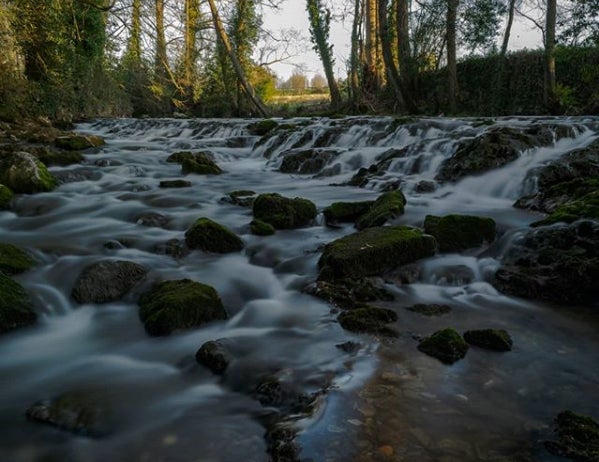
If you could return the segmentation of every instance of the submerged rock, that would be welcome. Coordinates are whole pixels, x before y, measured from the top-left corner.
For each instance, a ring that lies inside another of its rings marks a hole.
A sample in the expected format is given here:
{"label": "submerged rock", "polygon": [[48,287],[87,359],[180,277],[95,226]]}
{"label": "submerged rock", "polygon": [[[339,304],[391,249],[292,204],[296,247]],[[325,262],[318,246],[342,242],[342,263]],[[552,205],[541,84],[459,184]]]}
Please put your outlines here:
{"label": "submerged rock", "polygon": [[27,253],[21,249],[11,244],[0,244],[0,271],[8,275],[18,274],[27,271],[36,265],[36,261]]}
{"label": "submerged rock", "polygon": [[256,193],[250,190],[237,190],[229,193],[221,199],[221,201],[244,207],[251,207],[254,201]]}
{"label": "submerged rock", "polygon": [[81,304],[88,303],[107,303],[120,300],[125,294],[145,278],[148,271],[145,267],[135,263],[127,261],[113,260],[107,260],[95,263],[85,268],[79,276],[75,284],[71,294],[74,300]]}
{"label": "submerged rock", "polygon": [[215,289],[211,286],[187,279],[166,281],[154,285],[152,289],[142,295],[138,301],[140,308],[139,315],[148,334],[155,336],[169,335],[176,330],[197,327],[212,321],[227,319],[227,314]]}
{"label": "submerged rock", "polygon": [[189,250],[186,245],[185,242],[175,238],[167,240],[165,243],[158,244],[154,247],[154,251],[159,254],[168,255],[176,259],[185,257],[189,254]]}
{"label": "submerged rock", "polygon": [[183,188],[192,186],[192,183],[190,181],[182,180],[164,180],[159,183],[160,188]]}
{"label": "submerged rock", "polygon": [[558,437],[558,441],[548,441],[544,442],[545,448],[552,454],[578,461],[585,462],[597,462],[599,459],[599,424],[590,417],[578,414],[568,410],[558,414],[555,420],[556,427],[555,431]]}
{"label": "submerged rock", "polygon": [[405,197],[401,191],[391,191],[383,194],[375,200],[368,212],[361,216],[356,221],[356,228],[360,230],[362,229],[381,226],[389,220],[395,218],[404,213],[404,206],[406,205],[406,201]]}
{"label": "submerged rock", "polygon": [[440,252],[455,252],[479,246],[486,242],[491,242],[495,239],[496,229],[495,221],[491,218],[465,215],[454,215],[441,217],[430,215],[426,216],[424,222],[424,229],[426,233],[436,237]]}
{"label": "submerged rock", "polygon": [[54,399],[43,400],[36,403],[27,409],[26,415],[29,420],[44,423],[81,436],[96,437],[104,436],[109,432],[104,421],[103,423],[105,411],[103,411],[96,401],[80,393],[66,393]]}
{"label": "submerged rock", "polygon": [[385,324],[396,322],[398,318],[396,313],[392,310],[369,306],[364,306],[357,308],[351,309],[343,312],[338,316],[338,320],[341,326],[348,331],[360,333],[369,333],[389,335],[395,335],[395,332]]}
{"label": "submerged rock", "polygon": [[268,223],[258,219],[254,219],[250,224],[250,229],[253,234],[260,236],[264,236],[273,235],[276,231],[274,227]]}
{"label": "submerged rock", "polygon": [[364,278],[358,279],[349,279],[339,279],[331,282],[323,281],[318,281],[306,287],[305,292],[311,295],[318,297],[335,306],[345,309],[349,309],[364,306],[365,303],[381,300],[390,301],[394,300],[394,295],[383,288],[375,286],[370,280]]}
{"label": "submerged rock", "polygon": [[237,252],[243,249],[244,245],[243,241],[235,234],[227,228],[207,218],[203,217],[198,219],[185,233],[185,238],[187,246],[191,249],[199,249],[207,252],[224,253]]}
{"label": "submerged rock", "polygon": [[183,152],[178,152],[171,155],[167,158],[167,162],[182,164],[182,174],[187,174],[191,173],[203,175],[217,175],[222,173],[222,170],[206,152],[199,152],[193,153],[189,151],[181,151]]}
{"label": "submerged rock", "polygon": [[481,330],[472,330],[464,332],[464,338],[467,343],[481,348],[498,351],[510,351],[512,348],[513,342],[511,337],[508,332],[502,329],[483,329]]}
{"label": "submerged rock", "polygon": [[593,304],[599,299],[599,223],[580,221],[569,225],[555,225],[551,227],[534,229],[527,232],[509,248],[502,259],[502,267],[495,273],[495,286],[504,292],[521,297],[544,300],[568,305]]}
{"label": "submerged rock", "polygon": [[35,323],[37,319],[37,315],[33,309],[33,306],[27,293],[20,284],[4,274],[0,271],[0,333],[27,326]]}
{"label": "submerged rock", "polygon": [[362,201],[358,202],[336,202],[327,207],[322,211],[325,219],[325,223],[330,226],[334,226],[339,223],[348,222],[354,222],[361,216],[367,213],[372,207],[375,201]]}
{"label": "submerged rock", "polygon": [[429,337],[425,338],[419,343],[418,348],[421,352],[438,359],[442,362],[450,365],[466,356],[468,345],[456,330],[452,328],[447,328],[436,332]]}
{"label": "submerged rock", "polygon": [[11,189],[14,193],[24,193],[29,194],[33,193],[51,191],[56,187],[56,180],[49,172],[44,164],[31,154],[26,152],[17,152],[6,157],[0,159],[0,183]]}
{"label": "submerged rock", "polygon": [[450,306],[442,304],[416,304],[412,306],[406,307],[407,310],[421,314],[425,316],[440,316],[449,313],[452,309]]}
{"label": "submerged rock", "polygon": [[320,172],[329,162],[340,154],[339,150],[329,149],[310,148],[297,151],[292,150],[281,153],[283,160],[279,169],[283,173],[314,174]]}
{"label": "submerged rock", "polygon": [[219,375],[224,373],[232,360],[233,356],[228,345],[228,339],[219,339],[217,340],[205,342],[196,353],[195,357],[197,362],[211,370],[215,374]]}
{"label": "submerged rock", "polygon": [[296,228],[307,225],[316,217],[317,213],[316,207],[311,201],[301,198],[290,199],[282,196],[276,193],[260,194],[255,200],[253,204],[253,217],[271,225],[276,229],[289,229]]}
{"label": "submerged rock", "polygon": [[319,280],[330,280],[344,278],[358,278],[378,275],[402,265],[430,256],[434,255],[436,243],[433,237],[426,235],[414,228],[403,226],[396,227],[373,227],[336,240],[326,245],[318,264],[320,271]]}
{"label": "submerged rock", "polygon": [[79,151],[97,147],[104,145],[105,143],[104,139],[99,136],[93,135],[83,135],[73,134],[71,135],[61,136],[55,139],[55,144],[57,148],[73,151]]}
{"label": "submerged rock", "polygon": [[14,195],[11,189],[2,184],[0,184],[0,210],[4,210],[9,208],[10,204],[11,201],[14,196]]}

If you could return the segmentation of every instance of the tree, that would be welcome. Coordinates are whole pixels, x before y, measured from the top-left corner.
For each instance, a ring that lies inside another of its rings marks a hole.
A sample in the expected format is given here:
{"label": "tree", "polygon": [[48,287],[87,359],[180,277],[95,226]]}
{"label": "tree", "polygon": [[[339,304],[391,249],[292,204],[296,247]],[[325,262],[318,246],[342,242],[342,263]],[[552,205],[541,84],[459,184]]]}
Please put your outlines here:
{"label": "tree", "polygon": [[292,74],[287,81],[286,86],[290,89],[299,92],[305,91],[307,87],[308,81],[306,75],[296,70]]}
{"label": "tree", "polygon": [[459,4],[459,0],[447,0],[446,38],[447,44],[447,62],[448,84],[448,93],[449,109],[451,113],[455,113],[457,109],[457,93],[458,89],[457,74],[456,30],[457,24],[457,12]]}
{"label": "tree", "polygon": [[315,89],[322,90],[326,88],[327,84],[327,82],[325,78],[320,74],[315,74],[311,80],[310,82],[310,86]]}
{"label": "tree", "polygon": [[331,100],[331,105],[335,108],[340,106],[342,101],[340,92],[333,71],[334,60],[332,51],[333,47],[329,43],[330,20],[331,16],[330,11],[322,6],[321,0],[307,0],[306,8],[308,12],[311,38],[314,48],[321,60],[329,88]]}
{"label": "tree", "polygon": [[556,0],[547,0],[546,22],[545,35],[545,67],[545,104],[551,111],[555,110],[556,102],[556,97],[555,93],[556,87],[555,51],[556,39],[556,26],[557,4]]}

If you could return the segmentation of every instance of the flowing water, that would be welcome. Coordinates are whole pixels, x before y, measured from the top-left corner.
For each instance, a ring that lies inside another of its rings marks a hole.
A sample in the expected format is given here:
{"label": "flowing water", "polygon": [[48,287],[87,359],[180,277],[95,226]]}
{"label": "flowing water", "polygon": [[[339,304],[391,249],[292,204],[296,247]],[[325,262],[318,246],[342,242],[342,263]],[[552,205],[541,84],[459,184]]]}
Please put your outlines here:
{"label": "flowing water", "polygon": [[[452,155],[460,138],[474,137],[490,128],[476,120],[424,119],[399,127],[389,118],[355,118],[342,120],[296,119],[297,130],[262,140],[248,133],[249,120],[105,120],[80,125],[77,130],[104,136],[108,144],[85,158],[84,165],[51,168],[54,173],[79,177],[49,193],[18,197],[10,212],[0,212],[2,240],[28,249],[41,264],[17,278],[34,297],[42,320],[35,326],[0,337],[0,461],[268,461],[261,417],[267,412],[249,393],[258,376],[275,373],[305,393],[328,389],[316,415],[297,420],[302,459],[344,461],[368,453],[367,448],[386,444],[402,448],[393,456],[398,460],[495,460],[516,455],[525,445],[542,438],[556,413],[567,408],[599,418],[599,344],[597,320],[566,309],[500,295],[487,281],[497,268],[502,251],[539,215],[511,208],[515,199],[535,189],[533,169],[575,148],[586,146],[599,136],[598,119],[501,119],[495,124],[519,127],[545,123],[573,127],[575,137],[523,152],[519,159],[499,169],[424,193],[416,192],[419,181],[433,179],[443,160]],[[409,200],[406,213],[393,223],[420,226],[426,214],[464,213],[491,216],[497,221],[500,237],[490,249],[427,258],[417,284],[386,286],[397,298],[388,305],[399,313],[398,339],[384,342],[386,354],[376,355],[382,346],[375,337],[348,334],[339,327],[329,305],[300,291],[317,277],[317,263],[323,244],[353,231],[351,227],[325,228],[321,215],[312,226],[261,238],[250,233],[251,210],[222,201],[227,192],[243,189],[309,198],[321,210],[334,201],[370,200],[391,184],[399,184]],[[156,280],[189,278],[215,286],[229,314],[229,320],[162,338],[149,338],[138,318],[136,298]],[[147,280],[118,303],[77,305],[69,296],[81,269],[102,258],[136,261],[151,270]],[[71,392],[89,395],[102,406],[107,434],[100,438],[85,438],[25,420],[25,410],[34,402]],[[502,355],[472,349],[465,359],[449,367],[417,351],[417,337],[451,325],[461,330],[489,327],[505,328],[514,336],[514,351]],[[183,239],[184,231],[201,215],[234,229],[247,244],[242,252],[223,256],[194,251],[178,260],[155,250],[171,239]],[[189,176],[190,188],[160,189],[160,180],[181,178],[180,165],[165,162],[169,154],[183,150],[208,150],[226,173],[218,176]],[[332,161],[318,176],[278,173],[284,151],[313,146],[336,150]],[[222,379],[194,362],[194,354],[204,341],[229,337],[241,352]],[[362,188],[339,186],[361,167],[369,167],[391,148],[406,149],[407,155],[394,159],[385,173]],[[390,396],[396,394],[392,409],[382,409],[363,392],[380,378],[384,368]],[[415,303],[448,303],[453,313],[443,318],[425,318],[403,309]],[[362,345],[357,353],[349,354],[334,346],[350,339]],[[370,418],[390,431],[374,435],[366,428]],[[551,460],[547,453],[533,447],[534,460]],[[152,217],[161,226],[146,226]]]}

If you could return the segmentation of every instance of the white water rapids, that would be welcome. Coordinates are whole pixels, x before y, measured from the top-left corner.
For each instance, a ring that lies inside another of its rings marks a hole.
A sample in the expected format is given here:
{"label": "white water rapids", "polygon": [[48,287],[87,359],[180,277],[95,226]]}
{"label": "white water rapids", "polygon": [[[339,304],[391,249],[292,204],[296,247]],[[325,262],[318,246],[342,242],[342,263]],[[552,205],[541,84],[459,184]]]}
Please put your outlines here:
{"label": "white water rapids", "polygon": [[[499,119],[495,125],[519,127],[542,123],[572,126],[576,137],[561,139],[550,146],[530,149],[506,166],[422,194],[414,191],[421,180],[433,180],[442,162],[454,153],[459,140],[490,129],[476,120],[426,119],[393,128],[391,118],[350,118],[346,119],[293,119],[299,129],[263,141],[247,132],[251,120],[102,120],[77,126],[78,131],[102,135],[108,143],[96,153],[87,154],[83,165],[50,168],[53,173],[85,170],[79,181],[65,183],[51,193],[18,196],[11,211],[0,211],[1,240],[28,249],[41,264],[17,278],[34,298],[42,319],[36,326],[0,336],[0,460],[14,462],[47,461],[268,461],[263,428],[257,419],[265,409],[247,393],[247,382],[264,372],[285,374],[306,393],[330,387],[319,414],[299,422],[302,459],[347,461],[357,452],[362,421],[351,418],[356,393],[376,371],[377,338],[343,332],[327,304],[300,291],[317,277],[317,262],[323,245],[354,230],[349,225],[339,229],[325,228],[321,214],[312,226],[261,237],[250,234],[251,210],[221,201],[227,192],[243,189],[311,199],[320,211],[334,201],[373,200],[387,184],[398,181],[408,200],[405,214],[393,223],[421,226],[425,214],[467,213],[494,217],[502,238],[482,256],[475,251],[433,257],[424,262],[421,281],[408,286],[387,286],[397,297],[393,307],[400,316],[397,348],[405,357],[396,367],[411,374],[405,385],[407,425],[427,434],[426,443],[419,437],[405,444],[419,456],[400,460],[494,460],[498,456],[512,456],[521,438],[542,430],[560,410],[570,408],[599,418],[599,342],[596,323],[557,308],[509,297],[498,293],[486,280],[500,265],[495,258],[508,240],[540,215],[512,208],[513,201],[536,187],[528,172],[572,149],[586,146],[599,136],[599,121],[592,118],[558,119]],[[189,278],[215,286],[229,314],[229,320],[162,338],[149,338],[138,318],[136,298],[156,280]],[[25,411],[32,403],[68,392],[87,393],[109,410],[110,435],[97,439],[78,436],[26,420]],[[109,258],[134,261],[151,269],[148,279],[120,302],[103,305],[77,305],[69,296],[76,278],[89,263]],[[506,328],[514,337],[515,351],[501,355],[475,350],[455,366],[446,366],[418,352],[413,334],[427,335],[451,324],[460,329],[493,327]],[[222,256],[195,251],[180,260],[154,251],[170,239],[182,239],[186,228],[202,215],[233,229],[246,242],[243,252]],[[187,175],[190,188],[160,189],[160,180],[181,178],[180,165],[165,162],[169,155],[180,150],[202,150],[211,153],[225,173],[218,176]],[[281,152],[316,145],[340,151],[328,165],[328,175],[281,174]],[[223,380],[195,362],[193,355],[205,341],[229,337],[241,345],[245,355],[234,362]],[[394,159],[386,172],[362,188],[332,185],[346,182],[360,167],[369,167],[391,148],[408,148],[407,156]],[[403,308],[415,303],[449,303],[455,309],[449,317],[424,319]],[[481,451],[446,452],[441,441],[458,441]],[[362,348],[352,357],[334,346],[349,340],[361,342]],[[147,214],[160,214],[164,223],[161,227],[142,226]]]}

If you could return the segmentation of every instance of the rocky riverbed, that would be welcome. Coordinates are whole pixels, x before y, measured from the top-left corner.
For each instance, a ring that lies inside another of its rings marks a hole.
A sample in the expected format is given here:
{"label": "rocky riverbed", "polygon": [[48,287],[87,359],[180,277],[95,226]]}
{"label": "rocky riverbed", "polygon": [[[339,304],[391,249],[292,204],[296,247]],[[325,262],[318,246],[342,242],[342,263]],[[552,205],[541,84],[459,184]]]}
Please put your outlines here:
{"label": "rocky riverbed", "polygon": [[0,126],[0,374],[3,378],[0,421],[5,429],[0,454],[4,460],[132,461],[345,460],[467,461],[494,460],[594,460],[598,459],[599,345],[597,338],[599,299],[599,120],[594,118],[418,119],[358,117],[341,119],[237,120],[103,120],[77,125],[77,133],[60,131],[47,122]]}

